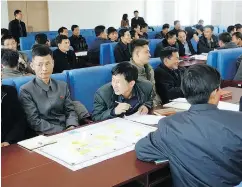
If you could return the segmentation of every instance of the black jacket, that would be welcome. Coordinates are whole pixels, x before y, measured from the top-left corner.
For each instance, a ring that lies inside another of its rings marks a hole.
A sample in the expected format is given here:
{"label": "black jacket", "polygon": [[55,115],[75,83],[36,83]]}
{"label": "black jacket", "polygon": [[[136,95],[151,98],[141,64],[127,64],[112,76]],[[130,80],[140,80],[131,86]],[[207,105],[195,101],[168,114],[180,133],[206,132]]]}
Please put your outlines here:
{"label": "black jacket", "polygon": [[53,53],[54,64],[54,68],[53,73],[61,73],[65,70],[67,70],[74,69],[76,65],[76,56],[74,52],[75,51],[70,50],[65,53],[61,51],[58,49],[56,49]]}
{"label": "black jacket", "polygon": [[77,52],[82,51],[86,51],[88,50],[88,46],[86,42],[86,39],[81,35],[77,36],[79,37],[73,35],[69,38],[70,42],[70,45],[73,47],[74,51],[79,51]]}
{"label": "black jacket", "polygon": [[[9,34],[15,37],[18,43],[19,43],[19,37],[26,37],[27,35],[25,23],[16,19],[15,19],[9,22]],[[19,23],[20,23],[20,24],[22,28],[22,35],[21,35]]]}
{"label": "black jacket", "polygon": [[[185,51],[184,45],[178,40],[177,42],[179,46],[179,56],[186,56]],[[191,53],[191,55],[197,54],[196,53],[194,49],[190,40],[187,40],[188,46]]]}
{"label": "black jacket", "polygon": [[161,39],[165,38],[165,36],[163,32],[162,31],[160,32],[155,35],[155,39]]}
{"label": "black jacket", "polygon": [[119,41],[115,47],[114,52],[114,54],[116,63],[120,62],[129,61],[131,57],[130,49],[130,45],[128,45],[130,44],[126,45],[120,41],[120,43]]}
{"label": "black jacket", "polygon": [[[94,109],[92,115],[92,119],[95,121],[99,121],[114,118],[120,116],[115,116],[113,113],[114,108],[118,105],[115,101],[118,101],[118,95],[116,95],[110,82],[97,90],[94,97]],[[150,110],[153,106],[153,100],[154,96],[153,87],[151,83],[152,82],[141,80],[137,80],[133,88],[136,96],[137,96],[139,105],[137,108],[138,109],[141,105],[145,105]]]}
{"label": "black jacket", "polygon": [[145,23],[144,18],[142,17],[138,17],[138,19],[136,19],[135,17],[131,19],[131,27],[133,28],[136,24],[141,25]]}
{"label": "black jacket", "polygon": [[207,40],[204,36],[203,34],[199,39],[198,46],[198,54],[205,53],[207,53],[214,50],[215,49],[219,47],[218,40],[216,36],[214,35],[212,35],[213,42],[211,42],[211,47],[209,47]]}
{"label": "black jacket", "polygon": [[16,143],[19,141],[23,140],[26,134],[27,124],[25,114],[18,99],[17,91],[14,87],[5,85],[2,85],[1,88],[1,117],[1,142],[7,142],[11,144]]}
{"label": "black jacket", "polygon": [[161,119],[159,122],[157,131],[151,133],[146,137],[142,139],[137,143],[135,148],[138,158],[144,161],[169,160],[169,164],[170,168],[173,187],[230,187],[238,185],[242,180],[242,125],[241,126],[242,116],[241,112],[236,112],[223,110],[219,110],[216,105],[208,104],[199,104],[191,106],[187,112],[178,112],[177,114]]}
{"label": "black jacket", "polygon": [[181,78],[183,73],[185,69],[181,67],[180,67],[176,70],[171,70],[168,68],[162,63],[155,69],[155,80],[156,88],[157,92],[161,99],[163,104],[170,102],[168,101],[174,99],[181,97],[184,97],[180,87],[181,83]]}
{"label": "black jacket", "polygon": [[179,49],[178,43],[176,43],[176,44],[171,46],[167,41],[167,39],[163,39],[160,43],[157,44],[154,54],[155,57],[160,57],[160,53],[164,48],[169,46],[177,48],[178,51]]}

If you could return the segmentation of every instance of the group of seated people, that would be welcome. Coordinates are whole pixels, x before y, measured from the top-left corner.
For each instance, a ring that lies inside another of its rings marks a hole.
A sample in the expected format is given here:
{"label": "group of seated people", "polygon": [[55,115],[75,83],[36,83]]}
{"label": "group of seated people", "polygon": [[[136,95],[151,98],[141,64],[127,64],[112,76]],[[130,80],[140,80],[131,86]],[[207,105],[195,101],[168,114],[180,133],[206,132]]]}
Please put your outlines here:
{"label": "group of seated people", "polygon": [[[170,99],[185,97],[192,106],[189,110],[160,120],[157,131],[151,133],[136,144],[137,157],[141,160],[150,161],[169,159],[174,186],[181,186],[222,186],[226,184],[237,185],[242,179],[241,150],[242,138],[241,113],[237,112],[218,110],[217,105],[220,98],[220,87],[221,77],[217,70],[205,64],[194,65],[186,69],[178,67],[179,53],[176,47],[167,47],[162,50],[160,58],[163,62],[154,71],[149,64],[150,53],[147,40],[139,39],[132,41],[132,59],[128,62],[119,63],[111,70],[112,78],[111,82],[104,85],[96,91],[94,98],[94,108],[91,116],[80,102],[72,101],[67,83],[51,78],[54,68],[53,54],[50,48],[44,45],[39,45],[33,48],[31,67],[35,73],[35,78],[21,87],[19,97],[14,87],[2,85],[2,116],[1,147],[7,146],[29,137],[40,134],[47,134],[57,133],[77,127],[82,124],[114,118],[133,114],[137,112],[141,114],[148,114],[155,105],[168,103]],[[9,56],[7,50],[3,52],[3,56]]]}

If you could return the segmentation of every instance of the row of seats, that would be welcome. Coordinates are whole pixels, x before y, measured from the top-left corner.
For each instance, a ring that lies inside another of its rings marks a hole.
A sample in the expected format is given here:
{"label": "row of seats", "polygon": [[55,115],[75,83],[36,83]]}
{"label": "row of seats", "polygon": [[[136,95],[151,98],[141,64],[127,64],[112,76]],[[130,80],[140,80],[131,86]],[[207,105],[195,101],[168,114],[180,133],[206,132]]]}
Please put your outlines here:
{"label": "row of seats", "polygon": [[[60,80],[66,82],[69,86],[69,87],[71,94],[72,99],[76,101],[79,101],[85,105],[89,112],[92,112],[93,108],[94,95],[97,90],[103,85],[111,81],[111,71],[115,64],[111,64],[109,65],[92,67],[88,68],[78,69],[66,71],[62,72],[64,73],[57,74],[53,74],[52,77],[53,79]],[[10,85],[14,86],[17,90],[19,92],[21,86],[34,78],[34,76],[26,76],[28,77],[11,78],[7,79],[3,79],[2,82],[3,85]],[[161,62],[159,58],[152,58],[154,59],[150,59],[150,63],[153,68],[155,69]]]}
{"label": "row of seats", "polygon": [[242,55],[242,48],[237,48],[233,49],[226,49],[214,51],[212,51],[208,53],[207,64],[217,69],[220,73],[223,80],[232,80],[234,77],[237,71],[236,62],[239,56]]}
{"label": "row of seats", "polygon": [[[111,43],[101,44],[100,49],[100,64],[102,65],[111,64],[115,63],[114,51],[115,45],[116,47],[117,42],[113,42],[115,43]],[[161,42],[163,40],[161,39],[149,39],[149,46],[151,57],[152,59],[154,56],[154,54],[157,44]],[[197,42],[192,38],[191,41],[194,49],[197,53]]]}

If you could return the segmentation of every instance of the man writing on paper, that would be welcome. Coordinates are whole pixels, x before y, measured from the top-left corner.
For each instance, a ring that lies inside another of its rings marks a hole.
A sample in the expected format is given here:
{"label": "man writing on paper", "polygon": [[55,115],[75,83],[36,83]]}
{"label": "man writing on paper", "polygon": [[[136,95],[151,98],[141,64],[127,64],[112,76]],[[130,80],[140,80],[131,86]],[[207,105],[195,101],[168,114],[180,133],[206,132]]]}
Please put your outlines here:
{"label": "man writing on paper", "polygon": [[31,128],[40,134],[48,134],[60,132],[66,129],[70,129],[74,127],[78,126],[78,119],[76,114],[70,97],[70,93],[67,84],[64,82],[55,80],[50,77],[53,71],[54,63],[51,51],[48,46],[42,45],[44,46],[38,46],[32,50],[32,61],[31,66],[36,74],[36,78],[24,85],[20,89],[20,100],[27,116],[27,119],[29,123]]}
{"label": "man writing on paper", "polygon": [[221,77],[217,70],[209,66],[200,64],[192,66],[185,71],[182,81],[181,87],[185,97],[191,106],[188,111],[178,113],[169,117],[164,118],[159,121],[158,130],[149,134],[148,136],[142,139],[137,143],[135,148],[138,159],[145,161],[169,160],[173,183],[173,187],[202,186],[213,186],[226,187],[238,185],[242,179],[242,164],[241,160],[242,156],[242,116],[240,112],[221,110],[217,108],[220,98],[220,85]]}
{"label": "man writing on paper", "polygon": [[92,115],[92,119],[95,121],[105,120],[117,117],[122,117],[125,115],[129,115],[133,114],[138,111],[142,114],[147,114],[153,105],[153,87],[151,82],[142,80],[138,80],[138,71],[136,67],[126,61],[115,66],[112,70],[112,82],[105,85],[100,88],[96,93],[94,99],[94,109]]}

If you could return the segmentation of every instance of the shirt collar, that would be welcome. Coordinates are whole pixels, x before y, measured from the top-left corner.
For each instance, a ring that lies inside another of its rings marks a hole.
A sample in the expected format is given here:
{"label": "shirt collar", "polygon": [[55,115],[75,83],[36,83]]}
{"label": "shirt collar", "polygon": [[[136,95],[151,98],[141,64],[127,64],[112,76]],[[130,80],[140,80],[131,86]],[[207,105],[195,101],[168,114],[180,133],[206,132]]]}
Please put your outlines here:
{"label": "shirt collar", "polygon": [[125,100],[129,100],[133,98],[137,95],[135,90],[133,86],[132,93],[131,92],[132,96],[128,99],[124,98],[124,96],[123,95],[119,95],[118,97],[118,101],[124,102]]}
{"label": "shirt collar", "polygon": [[217,106],[212,104],[194,104],[193,106],[192,104],[189,110],[190,111],[196,111],[211,110],[216,110],[217,108]]}
{"label": "shirt collar", "polygon": [[43,89],[43,90],[48,91],[50,90],[48,89],[52,89],[53,85],[52,80],[51,82],[51,78],[49,84],[48,85],[46,84],[40,79],[36,77],[35,79],[37,84],[39,84],[37,85]]}

